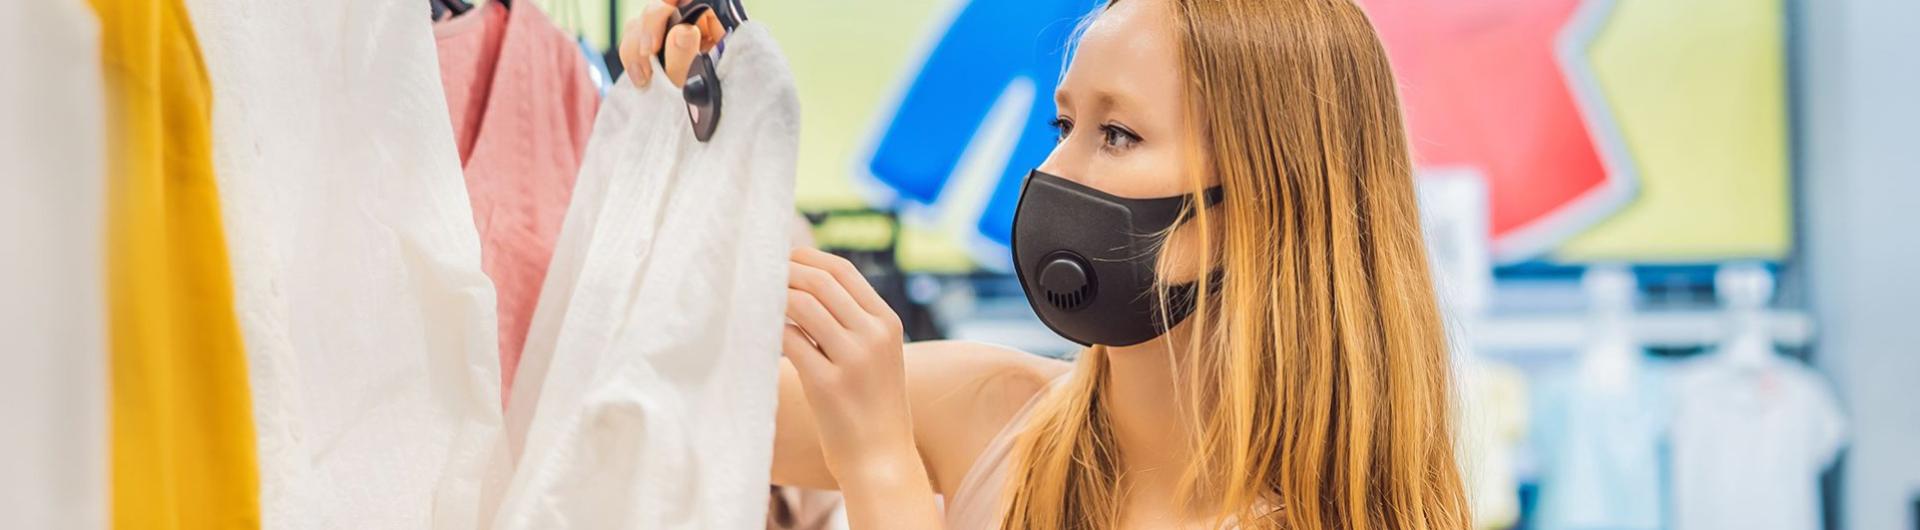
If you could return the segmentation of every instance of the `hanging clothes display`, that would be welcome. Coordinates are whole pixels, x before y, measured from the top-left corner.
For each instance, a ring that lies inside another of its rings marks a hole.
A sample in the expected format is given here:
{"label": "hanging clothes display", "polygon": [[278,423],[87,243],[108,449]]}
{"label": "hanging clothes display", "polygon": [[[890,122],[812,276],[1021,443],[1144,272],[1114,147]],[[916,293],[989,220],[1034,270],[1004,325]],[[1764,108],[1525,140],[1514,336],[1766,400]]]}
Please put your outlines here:
{"label": "hanging clothes display", "polygon": [[727,108],[710,142],[695,139],[681,92],[657,69],[647,89],[620,81],[604,100],[534,321],[508,413],[510,437],[521,456],[495,528],[747,528],[765,525],[786,261],[798,138],[798,102],[787,63],[764,28],[749,22],[727,37],[717,65]]}
{"label": "hanging clothes display", "polygon": [[102,528],[106,526],[108,461],[107,328],[104,289],[105,156],[103,128],[105,124],[99,25],[86,0],[38,0],[0,3],[0,61],[9,71],[0,81],[0,149],[0,285],[0,335],[8,340],[0,352],[0,444],[0,511],[9,525],[19,528]]}
{"label": "hanging clothes display", "polygon": [[1819,475],[1836,460],[1846,440],[1845,422],[1833,393],[1820,375],[1797,361],[1775,358],[1759,369],[1749,369],[1717,359],[1704,359],[1679,371],[1674,378],[1675,407],[1671,429],[1673,503],[1672,528],[1679,530],[1707,530],[1724,528],[1798,530],[1821,528]]}
{"label": "hanging clothes display", "polygon": [[1625,269],[1589,270],[1584,280],[1594,307],[1593,336],[1574,371],[1544,379],[1533,402],[1536,406],[1532,444],[1539,466],[1540,489],[1538,510],[1529,527],[1551,530],[1650,530],[1662,528],[1666,495],[1663,477],[1669,399],[1665,392],[1666,370],[1646,359],[1629,326],[1635,283]]}
{"label": "hanging clothes display", "polygon": [[1687,365],[1676,372],[1672,387],[1675,403],[1671,426],[1673,510],[1671,527],[1678,530],[1709,530],[1722,528],[1804,530],[1821,528],[1819,476],[1835,461],[1846,440],[1845,422],[1834,394],[1820,375],[1801,363],[1767,353],[1764,363],[1753,367],[1729,360],[1725,352]]}
{"label": "hanging clothes display", "polygon": [[211,156],[210,91],[194,31],[179,0],[93,0],[99,19],[106,97],[109,102],[107,144],[107,273],[111,398],[111,510],[115,528],[252,528],[261,524],[247,360],[236,320],[219,192]]}
{"label": "hanging clothes display", "polygon": [[1535,403],[1538,407],[1533,446],[1541,465],[1539,511],[1534,515],[1532,528],[1551,530],[1604,529],[1608,530],[1663,529],[1665,493],[1662,477],[1667,398],[1664,394],[1664,379],[1658,371],[1640,367],[1628,386],[1614,389],[1579,376],[1544,382]]}
{"label": "hanging clothes display", "polygon": [[1845,421],[1837,401],[1824,379],[1806,364],[1777,355],[1768,323],[1767,304],[1773,297],[1774,277],[1764,266],[1753,263],[1724,264],[1715,273],[1715,292],[1726,307],[1733,333],[1713,354],[1685,365],[1676,372],[1671,392],[1675,399],[1670,436],[1672,450],[1673,528],[1680,530],[1732,528],[1767,530],[1815,529],[1821,526],[1819,476],[1836,459],[1846,440]]}
{"label": "hanging clothes display", "polygon": [[495,285],[499,323],[499,346],[503,399],[509,395],[525,337],[593,123],[599,92],[574,40],[559,31],[532,1],[520,1],[509,8],[503,1],[493,0],[451,20],[434,24],[440,71],[476,227],[479,231],[483,268]]}
{"label": "hanging clothes display", "polygon": [[1664,392],[1665,372],[1647,360],[1634,332],[1633,315],[1638,288],[1631,270],[1621,266],[1590,265],[1580,281],[1589,301],[1589,340],[1572,372],[1541,379],[1536,399],[1532,447],[1539,465],[1539,505],[1529,527],[1550,530],[1632,530],[1661,528],[1665,517],[1663,480],[1664,444],[1668,400]]}
{"label": "hanging clothes display", "polygon": [[491,284],[481,269],[479,245],[452,138],[431,27],[423,20],[425,7],[413,2],[317,2],[295,6],[251,0],[186,0],[200,35],[214,95],[214,153],[233,256],[236,300],[250,365],[259,442],[263,526],[270,528],[332,528],[471,529],[485,526],[507,473],[501,426],[495,302]]}

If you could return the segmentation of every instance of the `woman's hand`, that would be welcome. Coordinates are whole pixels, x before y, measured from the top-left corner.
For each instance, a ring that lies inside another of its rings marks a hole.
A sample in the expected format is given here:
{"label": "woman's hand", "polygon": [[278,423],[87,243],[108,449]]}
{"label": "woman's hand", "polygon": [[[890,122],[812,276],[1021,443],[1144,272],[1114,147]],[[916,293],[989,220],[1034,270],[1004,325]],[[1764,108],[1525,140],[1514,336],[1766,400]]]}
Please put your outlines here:
{"label": "woman's hand", "polygon": [[859,481],[875,474],[898,472],[890,467],[918,464],[906,394],[902,328],[898,318],[849,261],[822,251],[801,247],[790,254],[786,315],[790,323],[783,327],[783,353],[796,368],[819,429],[823,451],[830,469],[842,484]]}
{"label": "woman's hand", "polygon": [[625,36],[619,46],[620,56],[628,78],[638,86],[645,87],[650,81],[655,57],[665,45],[664,69],[669,80],[676,86],[683,84],[693,58],[697,53],[712,49],[726,33],[716,16],[710,12],[693,22],[667,27],[668,22],[678,9],[679,0],[657,0],[648,4],[642,15],[627,22],[623,32]]}
{"label": "woman's hand", "polygon": [[786,316],[791,322],[783,327],[782,350],[799,374],[806,400],[813,411],[826,464],[848,499],[849,518],[855,528],[937,528],[939,523],[926,470],[916,449],[906,387],[902,323],[851,263],[834,255],[808,248],[797,248],[791,252]]}

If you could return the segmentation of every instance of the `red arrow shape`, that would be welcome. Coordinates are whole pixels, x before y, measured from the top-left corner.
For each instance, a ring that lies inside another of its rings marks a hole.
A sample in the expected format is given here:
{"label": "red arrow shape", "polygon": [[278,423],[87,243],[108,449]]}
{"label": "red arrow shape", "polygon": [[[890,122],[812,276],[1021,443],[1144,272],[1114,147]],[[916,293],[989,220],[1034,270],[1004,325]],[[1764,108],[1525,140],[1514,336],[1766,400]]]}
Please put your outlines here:
{"label": "red arrow shape", "polygon": [[1390,56],[1398,78],[1417,165],[1423,168],[1471,168],[1487,178],[1495,253],[1505,262],[1532,257],[1596,220],[1592,198],[1606,193],[1609,177],[1558,62],[1555,42],[1580,5],[1580,0],[1363,0]]}

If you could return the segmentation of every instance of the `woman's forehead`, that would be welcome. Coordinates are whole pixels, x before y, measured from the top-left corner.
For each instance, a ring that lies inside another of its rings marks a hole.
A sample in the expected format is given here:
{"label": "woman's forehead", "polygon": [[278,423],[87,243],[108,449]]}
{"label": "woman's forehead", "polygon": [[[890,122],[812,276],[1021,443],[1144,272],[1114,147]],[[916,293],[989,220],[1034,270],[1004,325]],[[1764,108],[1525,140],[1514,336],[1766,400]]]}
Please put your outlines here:
{"label": "woman's forehead", "polygon": [[1060,104],[1132,106],[1177,96],[1180,85],[1177,80],[1181,70],[1169,14],[1163,0],[1128,0],[1117,3],[1094,18],[1078,41],[1073,58],[1055,96]]}

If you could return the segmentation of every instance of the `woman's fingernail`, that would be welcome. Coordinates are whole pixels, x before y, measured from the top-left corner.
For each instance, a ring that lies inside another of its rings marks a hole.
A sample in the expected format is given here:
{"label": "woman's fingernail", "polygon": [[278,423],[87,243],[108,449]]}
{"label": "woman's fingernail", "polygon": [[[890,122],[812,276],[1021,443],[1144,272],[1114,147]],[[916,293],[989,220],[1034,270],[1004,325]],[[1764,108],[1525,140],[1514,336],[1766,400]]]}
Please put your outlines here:
{"label": "woman's fingernail", "polygon": [[694,45],[696,38],[693,31],[682,31],[674,37],[676,45],[683,48],[687,48]]}

